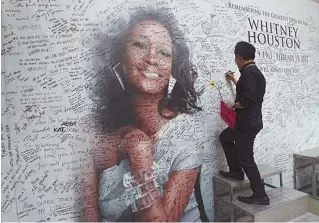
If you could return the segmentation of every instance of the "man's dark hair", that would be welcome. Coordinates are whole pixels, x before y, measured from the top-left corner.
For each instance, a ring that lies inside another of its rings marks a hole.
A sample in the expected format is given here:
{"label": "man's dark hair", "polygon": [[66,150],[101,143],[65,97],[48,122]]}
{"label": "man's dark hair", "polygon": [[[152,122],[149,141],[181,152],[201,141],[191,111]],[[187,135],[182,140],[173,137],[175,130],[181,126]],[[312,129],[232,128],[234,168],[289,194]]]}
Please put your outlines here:
{"label": "man's dark hair", "polygon": [[254,46],[247,42],[241,41],[237,43],[235,47],[235,51],[234,52],[236,56],[240,56],[242,59],[247,60],[254,60],[255,58],[255,54],[256,50]]}

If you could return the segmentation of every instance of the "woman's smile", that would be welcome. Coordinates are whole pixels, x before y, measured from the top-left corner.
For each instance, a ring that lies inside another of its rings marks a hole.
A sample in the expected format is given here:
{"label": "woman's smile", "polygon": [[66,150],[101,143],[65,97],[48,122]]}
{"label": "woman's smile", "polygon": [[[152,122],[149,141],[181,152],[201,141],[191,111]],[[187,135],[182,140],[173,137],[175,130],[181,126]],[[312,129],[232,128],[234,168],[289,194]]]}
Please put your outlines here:
{"label": "woman's smile", "polygon": [[153,72],[143,71],[141,73],[148,78],[154,79],[159,77],[159,74]]}

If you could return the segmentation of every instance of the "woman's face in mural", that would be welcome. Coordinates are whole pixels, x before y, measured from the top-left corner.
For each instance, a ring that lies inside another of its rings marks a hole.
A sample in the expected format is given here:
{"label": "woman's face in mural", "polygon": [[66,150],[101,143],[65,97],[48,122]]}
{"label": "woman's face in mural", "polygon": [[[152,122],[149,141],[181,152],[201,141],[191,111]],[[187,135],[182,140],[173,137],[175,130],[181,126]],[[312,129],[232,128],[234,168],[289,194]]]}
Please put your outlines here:
{"label": "woman's face in mural", "polygon": [[128,36],[125,46],[123,61],[127,82],[141,93],[154,94],[162,93],[168,82],[172,69],[172,41],[169,33],[164,25],[155,20],[146,20],[137,24],[131,31]]}

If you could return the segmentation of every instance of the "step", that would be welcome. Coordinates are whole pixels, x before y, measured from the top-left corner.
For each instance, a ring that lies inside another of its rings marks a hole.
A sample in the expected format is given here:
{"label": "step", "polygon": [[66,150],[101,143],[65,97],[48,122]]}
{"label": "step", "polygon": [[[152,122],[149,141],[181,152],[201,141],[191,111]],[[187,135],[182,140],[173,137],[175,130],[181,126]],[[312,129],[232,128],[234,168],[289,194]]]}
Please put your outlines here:
{"label": "step", "polygon": [[306,213],[306,214],[299,216],[296,218],[291,220],[290,222],[319,222],[319,216],[309,212]]}
{"label": "step", "polygon": [[[291,220],[288,222],[319,222],[319,216],[309,212],[306,213],[306,214],[299,216],[298,217]],[[237,222],[252,222],[252,218],[248,216],[246,216],[241,218],[240,218],[235,221]]]}
{"label": "step", "polygon": [[[243,216],[245,217],[238,217],[234,218],[237,219],[233,222],[252,222],[252,218],[248,216]],[[232,221],[230,217],[226,217],[222,219],[217,222],[232,222]]]}
{"label": "step", "polygon": [[[308,194],[313,198],[315,199],[319,199],[319,187],[316,188],[316,191],[317,197],[313,197],[312,195],[313,191],[312,185],[308,185],[310,186],[299,188],[298,189],[298,190]],[[319,185],[318,182],[317,185]]]}
{"label": "step", "polygon": [[241,218],[240,218],[235,221],[237,222],[252,222],[252,217],[246,216]]}
{"label": "step", "polygon": [[293,154],[294,157],[297,157],[309,159],[319,160],[319,147],[316,148],[307,150],[299,152],[300,153]]}
{"label": "step", "polygon": [[[312,163],[309,163],[309,164],[295,168],[296,174],[299,176],[297,177],[302,176],[309,176],[311,177],[313,173],[313,170]],[[319,163],[316,163],[315,168],[314,170],[315,174],[319,175]]]}
{"label": "step", "polygon": [[285,187],[281,187],[266,191],[270,199],[270,205],[256,205],[248,204],[241,202],[236,198],[233,202],[235,209],[245,212],[248,216],[252,217],[252,221],[257,222],[269,222],[288,221],[295,218],[308,212],[308,201],[309,197],[308,194],[289,188]]}
{"label": "step", "polygon": [[[232,188],[243,188],[251,186],[246,174],[243,181],[241,181],[233,179],[226,178],[220,175],[217,175],[213,177],[213,180],[215,180],[222,183],[227,184]],[[272,167],[266,164],[261,164],[257,165],[262,179],[273,176],[282,174],[282,170]]]}

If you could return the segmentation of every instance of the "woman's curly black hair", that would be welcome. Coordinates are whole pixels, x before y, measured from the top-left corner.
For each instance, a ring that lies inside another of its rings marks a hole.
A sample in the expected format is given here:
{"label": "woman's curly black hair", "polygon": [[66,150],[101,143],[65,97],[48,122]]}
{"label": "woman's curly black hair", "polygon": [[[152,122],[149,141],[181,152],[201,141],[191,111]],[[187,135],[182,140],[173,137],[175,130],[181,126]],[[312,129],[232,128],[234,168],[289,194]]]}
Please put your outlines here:
{"label": "woman's curly black hair", "polygon": [[[177,26],[177,22],[173,14],[168,10],[156,10],[148,8],[147,12],[131,15],[128,23],[120,23],[121,31],[117,30],[112,30],[106,34],[106,41],[104,42],[106,50],[105,59],[108,64],[103,70],[105,81],[104,87],[100,90],[99,95],[104,108],[100,110],[100,114],[103,119],[103,129],[108,131],[117,129],[125,126],[134,124],[134,119],[132,109],[132,95],[128,92],[123,90],[114,72],[113,67],[117,64],[122,61],[122,57],[127,36],[135,25],[144,20],[156,20],[166,27],[172,39],[173,51],[172,76],[176,79],[176,83],[170,95],[168,97],[168,85],[164,90],[164,98],[160,101],[158,109],[161,115],[165,117],[162,111],[165,108],[169,109],[175,113],[175,116],[165,118],[173,118],[179,113],[191,113],[203,110],[197,104],[201,92],[196,91],[194,85],[196,79],[198,75],[196,69],[191,62],[189,50],[185,42],[183,34]],[[121,34],[111,34],[118,31]]]}

